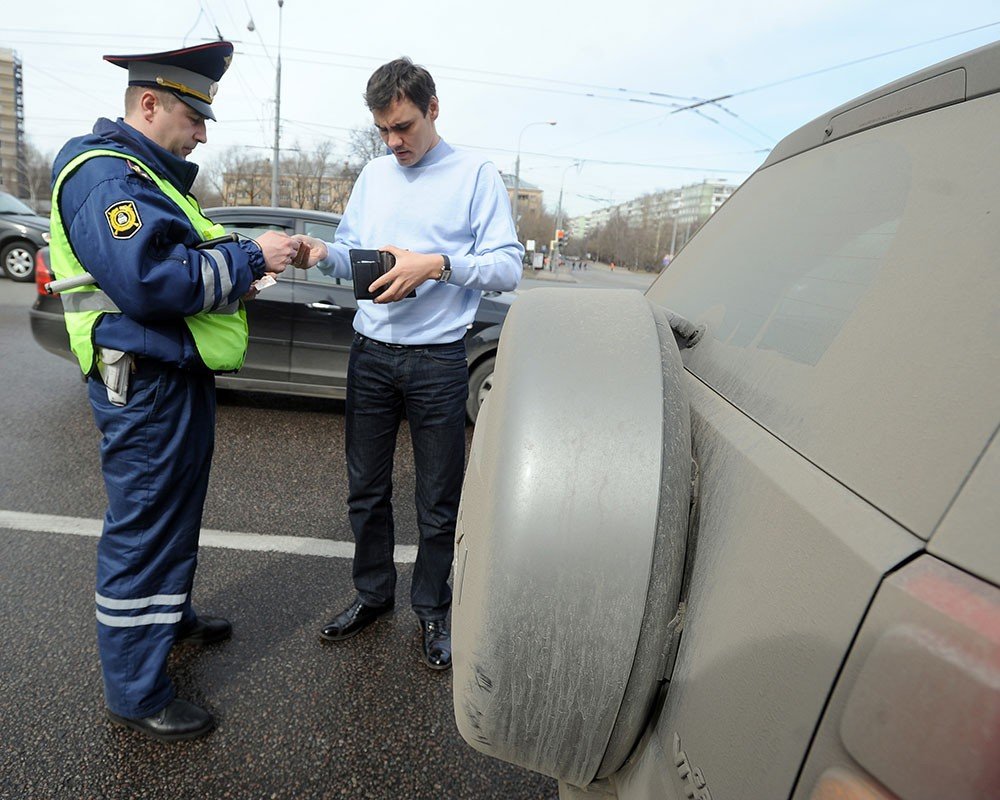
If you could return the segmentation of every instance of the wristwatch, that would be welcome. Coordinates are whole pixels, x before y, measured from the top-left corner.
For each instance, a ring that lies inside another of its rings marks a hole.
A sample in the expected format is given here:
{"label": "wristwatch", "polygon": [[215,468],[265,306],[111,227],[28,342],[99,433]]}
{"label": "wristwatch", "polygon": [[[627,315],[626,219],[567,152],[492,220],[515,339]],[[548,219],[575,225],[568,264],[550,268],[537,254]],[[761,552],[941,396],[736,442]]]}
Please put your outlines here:
{"label": "wristwatch", "polygon": [[449,257],[446,255],[442,254],[443,264],[440,275],[437,280],[441,283],[447,283],[451,276],[451,265]]}

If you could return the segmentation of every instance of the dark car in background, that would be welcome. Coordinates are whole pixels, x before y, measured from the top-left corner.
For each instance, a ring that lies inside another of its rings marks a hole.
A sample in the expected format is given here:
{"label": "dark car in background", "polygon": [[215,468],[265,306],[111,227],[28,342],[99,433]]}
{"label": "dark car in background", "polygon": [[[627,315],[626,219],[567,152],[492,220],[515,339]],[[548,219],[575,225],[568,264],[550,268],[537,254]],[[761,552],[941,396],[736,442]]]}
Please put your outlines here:
{"label": "dark car in background", "polygon": [[49,220],[36,214],[30,207],[9,193],[0,191],[0,268],[5,276],[15,281],[26,282],[34,279],[35,253],[49,242]]}
{"label": "dark car in background", "polygon": [[[347,363],[354,332],[353,320],[357,307],[351,280],[328,277],[316,269],[304,270],[288,269],[279,276],[276,284],[265,289],[247,306],[250,340],[246,361],[240,372],[217,376],[218,388],[317,397],[344,398],[346,387]],[[486,293],[465,339],[468,357],[470,391],[466,415],[474,422],[481,404],[490,389],[500,330],[514,293]],[[228,230],[254,237],[268,230],[308,234],[328,241],[333,240],[340,215],[310,210],[264,207],[206,208],[205,214]],[[45,294],[44,283],[50,280],[47,248],[39,252],[37,282],[40,292],[31,311],[32,332],[37,342],[47,350],[71,359],[60,299]]]}

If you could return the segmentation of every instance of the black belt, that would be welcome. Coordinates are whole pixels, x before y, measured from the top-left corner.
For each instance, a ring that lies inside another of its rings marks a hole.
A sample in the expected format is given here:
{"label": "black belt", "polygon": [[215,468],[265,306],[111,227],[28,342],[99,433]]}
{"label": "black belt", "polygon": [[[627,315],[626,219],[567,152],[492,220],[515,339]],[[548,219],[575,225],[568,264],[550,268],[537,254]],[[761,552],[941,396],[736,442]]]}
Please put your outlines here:
{"label": "black belt", "polygon": [[368,337],[356,332],[355,335],[358,340],[368,342],[375,345],[395,350],[421,350],[443,348],[451,347],[461,342],[461,339],[454,342],[446,343],[410,344],[401,344],[384,342]]}

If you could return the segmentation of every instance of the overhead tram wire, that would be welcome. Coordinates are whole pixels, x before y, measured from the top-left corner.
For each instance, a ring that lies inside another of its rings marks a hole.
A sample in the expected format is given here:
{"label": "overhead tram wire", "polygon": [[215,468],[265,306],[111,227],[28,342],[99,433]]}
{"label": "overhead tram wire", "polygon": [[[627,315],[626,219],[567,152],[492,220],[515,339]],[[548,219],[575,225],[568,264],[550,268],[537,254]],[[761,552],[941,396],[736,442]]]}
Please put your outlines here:
{"label": "overhead tram wire", "polygon": [[[434,65],[436,69],[453,70],[466,74],[495,75],[499,77],[587,89],[614,93],[610,95],[601,95],[590,92],[578,92],[538,86],[532,86],[451,76],[449,80],[470,83],[601,99],[634,102],[632,98],[617,95],[643,95],[657,98],[694,101],[678,107],[671,113],[678,113],[787,83],[821,74],[941,41],[981,31],[999,25],[997,21],[880,53],[738,91],[725,93],[712,98],[702,98],[657,91],[635,89],[624,87],[612,87],[484,70],[479,70],[451,65]],[[383,56],[371,56],[306,48],[297,48],[298,53],[313,53],[380,63],[387,59]],[[287,60],[308,64],[360,70],[371,68],[365,65],[340,63],[316,59],[291,58]],[[37,29],[6,29],[0,28],[0,32],[7,30],[13,33],[36,33],[50,36],[54,32]],[[263,39],[257,30],[257,36],[266,57],[274,65]],[[80,36],[99,36],[104,35],[65,31],[55,31]],[[255,54],[247,52],[247,57],[254,58]],[[43,44],[53,44],[49,39]],[[169,37],[146,37],[151,39]]]}
{"label": "overhead tram wire", "polygon": [[[635,98],[615,95],[647,95],[651,97],[694,102],[687,105],[663,104],[668,107],[677,105],[673,113],[718,103],[723,100],[872,60],[941,41],[976,32],[999,25],[998,21],[989,24],[949,34],[902,47],[795,76],[737,92],[727,93],[714,98],[703,98],[657,91],[605,86],[553,79],[438,64],[432,66],[440,70],[453,70],[466,74],[494,75],[518,80],[567,86],[614,93],[610,95],[601,95],[590,92],[579,92],[539,86],[532,86],[451,76],[447,79],[460,82],[511,88],[608,100],[628,102],[644,102]],[[378,62],[384,61],[384,57],[364,56],[357,54],[299,48],[298,53],[315,53]],[[289,59],[301,63],[339,67],[349,69],[368,69],[368,66],[325,61],[314,59],[295,58]],[[762,131],[757,131],[763,135],[775,139]],[[727,113],[740,118],[727,109]]]}
{"label": "overhead tram wire", "polygon": [[[223,0],[222,5],[228,18],[233,30],[238,30],[244,28],[247,23],[241,23],[234,15],[228,3]],[[252,14],[248,13],[248,15],[252,20]],[[247,8],[249,13],[249,9],[244,1],[244,4]]]}
{"label": "overhead tram wire", "polygon": [[[707,172],[723,172],[735,174],[742,174],[747,170],[727,169],[703,166],[685,166],[623,161],[616,161],[594,158],[574,156],[564,156],[542,153],[522,151],[522,154],[568,162],[584,162],[588,165],[617,166],[626,166],[644,168]],[[511,154],[513,151],[502,148],[467,144],[456,141],[455,145],[470,150],[478,150],[495,153]]]}
{"label": "overhead tram wire", "polygon": [[[256,31],[256,25],[253,19],[253,15],[246,0],[242,0],[246,11],[248,20],[244,22],[239,21],[227,2],[222,2],[223,7],[233,29],[238,30],[246,29],[250,32]],[[236,70],[235,75],[249,98],[257,94],[248,83],[241,70]],[[268,79],[264,77],[259,68],[255,59],[248,59],[245,63],[251,66],[256,75],[257,85],[263,85]],[[244,43],[232,37],[233,45],[243,45]],[[258,120],[263,127],[265,121],[261,116]]]}
{"label": "overhead tram wire", "polygon": [[[760,130],[725,106],[721,101],[844,68],[959,36],[977,32],[1000,25],[999,21],[949,34],[862,58],[853,60],[742,90],[723,94],[712,98],[689,98],[696,102],[684,106],[674,103],[659,103],[633,98],[630,102],[661,106],[674,109],[665,114],[671,115],[687,111],[693,111],[716,123],[721,125],[718,120],[703,114],[700,110],[706,106],[712,106],[737,119],[749,128],[775,142],[776,138]],[[571,147],[639,125],[661,119],[657,117],[633,123],[593,136],[567,146]],[[729,131],[752,144],[754,143],[734,131]],[[667,94],[668,99],[676,97]]]}
{"label": "overhead tram wire", "polygon": [[68,88],[78,95],[87,97],[101,104],[107,103],[107,98],[98,97],[74,85],[62,78],[37,65],[34,61],[22,59],[22,66],[30,66],[31,69]]}
{"label": "overhead tram wire", "polygon": [[204,7],[202,3],[200,7],[194,23],[184,36],[182,40],[182,47],[187,47],[187,40],[197,27],[204,13]]}
{"label": "overhead tram wire", "polygon": [[863,63],[960,36],[977,32],[1000,25],[1000,20],[987,24],[897,48],[857,59],[771,82],[739,91],[727,93],[714,98],[700,100],[692,105],[682,107],[670,113],[677,113],[710,104],[759,91],[792,82]]}
{"label": "overhead tram wire", "polygon": [[[674,103],[663,103],[663,107],[674,108],[668,115],[701,108],[707,105],[715,105],[731,116],[741,119],[738,115],[721,105],[721,101],[832,71],[941,41],[976,32],[1000,25],[1000,21],[949,34],[880,53],[738,91],[723,94],[713,98],[684,97],[667,93],[598,86],[591,87],[598,90],[654,96],[666,99],[684,99],[696,101],[685,106]],[[482,81],[451,76],[450,80],[498,86],[524,90],[629,102],[657,103],[636,98],[597,95],[591,92],[578,92],[542,87]],[[587,84],[536,78],[529,76],[514,76],[509,73],[499,73],[483,70],[463,70],[480,74],[493,74],[502,77],[515,77],[520,80],[578,86],[586,89]],[[303,63],[352,69],[368,69],[368,67],[307,59],[288,59]],[[658,116],[590,137],[577,144],[662,118]],[[376,61],[380,58],[344,53],[332,53],[338,56]],[[51,35],[51,32],[34,29],[7,29],[13,31]],[[258,31],[257,35],[266,57],[274,64]],[[76,32],[71,32],[75,35],[91,37],[104,35]],[[250,52],[245,53],[251,60],[259,56]],[[438,65],[447,70],[461,68]],[[54,77],[37,67],[33,67],[39,72]],[[81,46],[76,43],[65,43],[65,46]],[[299,49],[299,52],[325,52]],[[717,124],[722,124],[717,120],[707,117]],[[43,44],[54,44],[50,39]],[[151,39],[169,37],[147,37]],[[754,127],[744,121],[748,127]]]}
{"label": "overhead tram wire", "polygon": [[[34,59],[22,57],[22,64],[72,90],[75,94],[104,103],[106,99],[99,98],[54,75],[38,65]],[[42,41],[33,41],[26,44],[49,46],[81,48],[96,48],[106,50],[114,50],[119,42],[86,42],[54,41],[47,37]],[[238,71],[237,78],[248,97],[253,97],[257,94]],[[34,34],[47,34],[46,31],[34,29],[6,29],[0,28],[0,32],[9,31],[23,31]],[[107,35],[82,32],[73,32],[63,31],[60,33],[71,33],[78,36],[91,38]],[[158,36],[147,36],[146,39],[176,42],[176,37]],[[263,124],[263,118],[259,117],[257,122]],[[247,63],[253,63],[252,57]]]}
{"label": "overhead tram wire", "polygon": [[[649,163],[626,161],[615,161],[603,159],[562,156],[544,153],[521,151],[526,155],[566,162],[575,162],[584,161],[588,165],[637,167],[637,168],[688,171],[704,173],[709,172],[735,174],[742,174],[747,170],[691,165],[678,165]],[[493,153],[511,154],[513,151],[501,148],[455,142],[455,146],[470,150],[475,150]],[[248,149],[263,150],[271,150],[271,145],[239,145]],[[319,151],[312,148],[299,148],[300,152],[313,154]],[[330,137],[336,141],[347,142],[347,140]],[[334,126],[316,126],[320,127],[336,127]],[[346,127],[340,130],[351,130]]]}

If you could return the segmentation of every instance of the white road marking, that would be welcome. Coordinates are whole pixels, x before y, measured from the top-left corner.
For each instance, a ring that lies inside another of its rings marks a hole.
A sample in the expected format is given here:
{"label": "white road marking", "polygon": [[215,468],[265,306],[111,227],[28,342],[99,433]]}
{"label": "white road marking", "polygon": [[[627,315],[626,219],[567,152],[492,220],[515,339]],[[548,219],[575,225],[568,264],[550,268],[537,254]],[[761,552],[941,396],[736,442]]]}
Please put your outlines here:
{"label": "white road marking", "polygon": [[[355,543],[303,537],[266,535],[251,533],[201,529],[200,546],[259,552],[275,552],[334,558],[353,558]],[[100,537],[104,521],[91,519],[0,510],[0,528],[15,530],[94,537]],[[398,563],[414,563],[417,550],[415,546],[397,545],[394,550],[394,560]]]}

